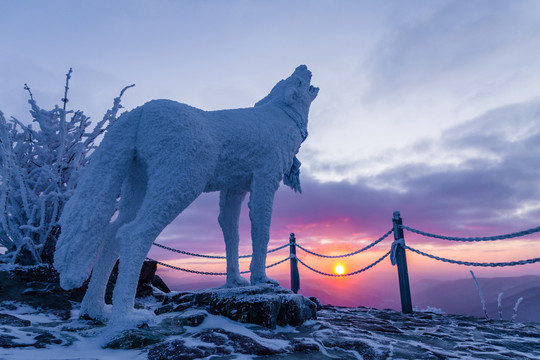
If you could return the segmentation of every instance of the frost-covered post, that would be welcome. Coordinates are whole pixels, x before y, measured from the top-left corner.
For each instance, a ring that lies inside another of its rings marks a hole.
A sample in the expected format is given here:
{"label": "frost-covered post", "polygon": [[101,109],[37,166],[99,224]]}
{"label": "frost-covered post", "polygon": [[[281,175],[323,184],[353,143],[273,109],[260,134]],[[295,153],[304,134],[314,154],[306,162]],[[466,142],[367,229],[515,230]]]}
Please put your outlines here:
{"label": "frost-covered post", "polygon": [[402,224],[402,219],[398,210],[393,213],[393,220],[394,242],[392,246],[392,262],[395,266],[397,263],[402,311],[404,313],[412,313],[412,303],[406,258],[405,249],[405,243],[403,230],[401,226]]}
{"label": "frost-covered post", "polygon": [[[482,310],[483,308],[484,314],[486,319],[489,319],[489,316],[487,310],[485,299],[479,283],[473,271],[471,269],[470,272],[475,282],[476,286],[478,290],[482,305]],[[499,304],[500,302],[500,296],[499,298]]]}
{"label": "frost-covered post", "polygon": [[290,237],[290,264],[291,286],[291,290],[295,293],[297,293],[300,287],[300,282],[298,268],[298,262],[296,256],[296,243],[295,234],[291,232]]}

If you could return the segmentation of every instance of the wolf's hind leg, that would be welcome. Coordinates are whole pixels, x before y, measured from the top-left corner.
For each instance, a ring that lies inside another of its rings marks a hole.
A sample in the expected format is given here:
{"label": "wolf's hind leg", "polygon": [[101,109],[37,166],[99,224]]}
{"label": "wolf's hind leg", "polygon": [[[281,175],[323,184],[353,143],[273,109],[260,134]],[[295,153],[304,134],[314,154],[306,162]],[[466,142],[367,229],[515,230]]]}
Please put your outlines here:
{"label": "wolf's hind leg", "polygon": [[242,203],[246,195],[246,191],[238,190],[225,190],[220,192],[220,212],[218,220],[222,230],[226,247],[227,267],[227,274],[226,287],[244,286],[249,285],[249,281],[241,277],[239,270],[239,256],[238,252],[239,242],[239,219]]}
{"label": "wolf's hind leg", "polygon": [[118,258],[118,243],[116,239],[112,238],[106,240],[102,253],[98,260],[94,266],[88,288],[81,304],[81,308],[79,316],[80,318],[88,317],[95,320],[106,321],[109,317],[109,313],[104,299],[107,283],[111,272]]}
{"label": "wolf's hind leg", "polygon": [[104,299],[107,285],[111,272],[119,256],[119,244],[116,235],[119,228],[134,219],[142,203],[146,190],[147,181],[143,168],[134,163],[131,168],[127,177],[122,187],[119,205],[119,214],[115,221],[109,224],[103,236],[107,237],[100,258],[94,266],[89,286],[81,305],[80,317],[87,316],[91,318],[103,321],[107,320],[110,315],[110,306],[107,306]]}
{"label": "wolf's hind leg", "polygon": [[198,170],[195,166],[200,166],[200,161],[186,161],[186,164],[193,164],[193,169],[182,164],[160,168],[154,173],[149,175],[147,190],[144,200],[134,220],[121,227],[118,232],[118,236],[120,247],[120,256],[119,273],[113,295],[113,307],[111,317],[111,323],[121,326],[131,325],[147,317],[145,313],[141,319],[133,310],[136,289],[141,267],[155,239],[167,225],[202,193],[206,184],[206,180],[209,175]]}

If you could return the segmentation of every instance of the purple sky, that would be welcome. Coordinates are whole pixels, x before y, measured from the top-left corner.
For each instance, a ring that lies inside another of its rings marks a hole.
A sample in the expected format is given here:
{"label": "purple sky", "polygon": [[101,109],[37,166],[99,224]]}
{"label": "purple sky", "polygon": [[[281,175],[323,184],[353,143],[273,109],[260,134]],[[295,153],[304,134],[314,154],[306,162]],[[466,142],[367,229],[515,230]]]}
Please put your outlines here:
{"label": "purple sky", "polygon": [[[0,3],[0,108],[7,116],[14,115],[22,121],[29,120],[24,83],[28,83],[41,107],[50,108],[63,96],[64,74],[73,66],[69,106],[83,110],[97,122],[124,86],[135,82],[122,101],[128,110],[153,98],[169,98],[205,109],[248,107],[266,95],[277,81],[288,76],[297,65],[306,63],[313,73],[312,83],[322,88],[310,113],[309,136],[297,157],[302,161],[303,195],[298,195],[286,188],[279,189],[275,203],[271,246],[279,246],[293,230],[303,243],[317,249],[355,249],[388,231],[393,210],[401,210],[405,224],[437,233],[476,236],[511,232],[539,225],[540,213],[540,2],[491,0],[473,1],[274,1],[270,2],[232,1],[104,1],[32,0]],[[217,193],[202,196],[161,234],[160,242],[190,251],[224,253],[217,217]],[[472,251],[406,234],[407,242],[437,252],[447,247],[456,256],[471,254],[479,260],[492,261],[484,255],[502,256],[500,261],[540,255],[534,236],[525,241],[512,240],[489,251],[484,246]],[[242,251],[249,251],[249,227],[246,208],[242,218]],[[522,272],[538,272],[533,265]],[[459,268],[456,273],[467,275],[467,269]]]}

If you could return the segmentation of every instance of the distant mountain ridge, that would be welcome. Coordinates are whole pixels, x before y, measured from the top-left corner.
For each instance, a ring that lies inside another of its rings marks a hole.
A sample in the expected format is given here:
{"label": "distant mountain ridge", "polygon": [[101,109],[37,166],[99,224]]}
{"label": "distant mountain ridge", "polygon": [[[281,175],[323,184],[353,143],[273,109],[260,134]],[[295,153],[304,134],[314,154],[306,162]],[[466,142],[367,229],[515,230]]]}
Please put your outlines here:
{"label": "distant mountain ridge", "polygon": [[[540,322],[540,276],[527,275],[518,277],[477,278],[485,298],[488,315],[492,319],[499,319],[497,299],[500,292],[503,292],[502,301],[502,313],[504,321],[512,318],[514,305],[519,298],[523,298],[517,312],[517,321],[524,322]],[[412,297],[413,305],[421,309],[429,306],[439,308],[448,314],[465,314],[483,317],[484,315],[478,291],[472,278],[464,279],[439,281],[435,280],[422,280],[412,285]]]}
{"label": "distant mountain ridge", "polygon": [[[503,319],[508,320],[512,319],[514,305],[519,298],[524,297],[518,309],[517,322],[540,322],[540,276],[532,275],[515,277],[477,278],[481,287],[486,301],[486,305],[490,319],[499,319],[497,301],[499,293],[503,291],[502,304]],[[413,307],[421,310],[430,307],[438,308],[448,314],[462,314],[483,317],[484,315],[479,295],[473,279],[470,277],[454,280],[423,279],[411,284]],[[388,308],[397,310],[401,309],[398,287],[391,287],[377,286],[373,283],[364,284],[341,291],[335,291],[320,286],[317,282],[309,281],[301,281],[301,287],[300,292],[306,296],[315,296],[324,304],[353,307],[358,306],[364,306],[382,309]],[[169,284],[173,290],[188,290],[209,288],[222,285],[223,279],[200,282],[186,282],[180,281]],[[277,279],[286,287],[284,279]]]}

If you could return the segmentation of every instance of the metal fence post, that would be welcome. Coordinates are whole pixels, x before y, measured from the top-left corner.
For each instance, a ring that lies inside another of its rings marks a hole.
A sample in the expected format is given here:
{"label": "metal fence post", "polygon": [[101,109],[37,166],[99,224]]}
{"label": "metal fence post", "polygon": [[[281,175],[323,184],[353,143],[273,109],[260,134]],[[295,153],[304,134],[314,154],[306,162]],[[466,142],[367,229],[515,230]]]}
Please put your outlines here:
{"label": "metal fence post", "polygon": [[300,282],[298,268],[298,262],[296,256],[296,243],[295,234],[291,232],[290,237],[290,264],[291,286],[291,290],[296,294],[300,287]]}
{"label": "metal fence post", "polygon": [[[397,246],[396,251],[396,260],[398,269],[398,273],[402,311],[404,313],[412,313],[412,303],[406,258],[405,249],[403,246]],[[402,219],[398,210],[393,213],[393,224],[394,236],[395,242],[402,238],[403,244],[405,244],[403,230],[401,227],[402,223]]]}

